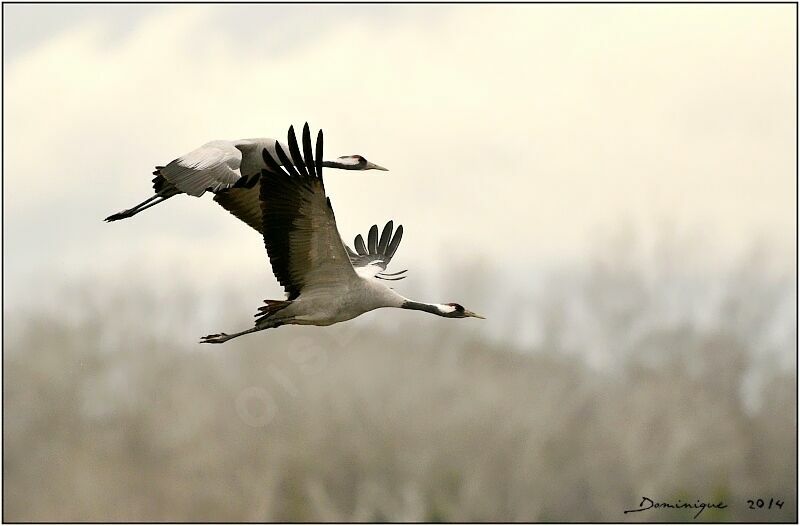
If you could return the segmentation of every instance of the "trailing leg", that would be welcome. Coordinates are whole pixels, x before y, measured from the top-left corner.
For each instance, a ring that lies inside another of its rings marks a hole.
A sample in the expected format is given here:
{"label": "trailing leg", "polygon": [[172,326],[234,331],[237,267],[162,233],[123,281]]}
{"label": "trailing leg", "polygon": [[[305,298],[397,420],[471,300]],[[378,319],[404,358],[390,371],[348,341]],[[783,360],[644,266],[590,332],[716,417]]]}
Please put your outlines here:
{"label": "trailing leg", "polygon": [[229,335],[225,333],[213,334],[201,338],[200,343],[222,343],[242,335],[280,326],[284,324],[292,318],[290,317],[284,317],[279,320],[274,317],[276,313],[289,306],[293,302],[284,300],[264,300],[265,305],[259,308],[256,317],[256,326],[250,329]]}
{"label": "trailing leg", "polygon": [[176,194],[165,195],[167,196],[156,195],[129,209],[113,214],[104,220],[108,222],[115,221],[131,217],[146,209],[151,207],[164,201]]}
{"label": "trailing leg", "polygon": [[133,207],[111,215],[104,220],[108,222],[115,221],[131,217],[146,209],[162,202],[175,195],[183,193],[173,185],[160,174],[161,167],[157,167],[156,171],[152,173],[157,176],[153,180],[153,187],[155,191],[155,195],[147,199],[141,203]]}
{"label": "trailing leg", "polygon": [[247,334],[259,331],[264,330],[271,327],[266,326],[264,327],[254,327],[250,329],[229,335],[225,333],[214,334],[205,336],[201,339],[199,343],[217,343],[215,344],[223,343],[231,339]]}

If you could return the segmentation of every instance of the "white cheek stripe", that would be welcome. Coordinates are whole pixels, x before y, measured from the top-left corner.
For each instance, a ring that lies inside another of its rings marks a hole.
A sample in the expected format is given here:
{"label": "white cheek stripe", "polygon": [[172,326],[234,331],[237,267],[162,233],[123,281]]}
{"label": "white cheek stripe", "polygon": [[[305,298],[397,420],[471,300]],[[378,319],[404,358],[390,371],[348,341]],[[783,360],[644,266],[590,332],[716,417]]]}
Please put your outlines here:
{"label": "white cheek stripe", "polygon": [[356,158],[348,156],[338,158],[338,162],[344,165],[349,165],[356,166],[359,164],[359,160]]}

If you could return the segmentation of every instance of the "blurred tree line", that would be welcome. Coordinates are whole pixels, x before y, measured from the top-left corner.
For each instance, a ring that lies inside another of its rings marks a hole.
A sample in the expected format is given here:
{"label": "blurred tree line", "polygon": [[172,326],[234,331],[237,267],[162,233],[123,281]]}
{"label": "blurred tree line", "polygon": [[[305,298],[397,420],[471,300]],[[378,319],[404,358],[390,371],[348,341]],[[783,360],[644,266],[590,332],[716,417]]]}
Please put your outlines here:
{"label": "blurred tree line", "polygon": [[[460,272],[451,287],[461,296],[502,298],[486,325],[467,325],[405,313],[379,313],[330,328],[282,328],[220,346],[201,346],[185,338],[187,320],[203,320],[206,332],[238,327],[253,314],[243,309],[231,313],[225,297],[211,314],[191,291],[164,294],[130,282],[105,289],[91,282],[75,284],[48,309],[7,312],[4,336],[4,517],[5,521],[688,521],[695,511],[657,510],[623,516],[646,496],[663,501],[726,501],[726,510],[706,510],[699,520],[740,521],[796,521],[795,278],[769,278],[758,254],[724,271],[685,273],[680,262],[657,254],[652,262],[635,262],[616,249],[579,267],[552,274],[536,298],[508,289],[464,291],[465,284],[486,282],[489,271],[478,263]],[[745,500],[774,497],[785,501],[781,509],[750,511]],[[517,344],[511,335],[527,326],[536,327],[535,343]],[[493,322],[508,338],[486,335]]]}

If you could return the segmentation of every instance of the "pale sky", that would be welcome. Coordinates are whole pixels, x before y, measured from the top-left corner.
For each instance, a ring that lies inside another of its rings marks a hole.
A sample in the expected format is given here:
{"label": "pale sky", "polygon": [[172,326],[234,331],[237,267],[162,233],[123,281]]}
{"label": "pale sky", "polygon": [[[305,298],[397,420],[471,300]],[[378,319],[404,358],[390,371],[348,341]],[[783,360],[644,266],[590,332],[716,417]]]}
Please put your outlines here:
{"label": "pale sky", "polygon": [[326,184],[345,240],[391,218],[406,228],[398,266],[419,274],[442,272],[454,257],[478,257],[493,269],[511,268],[522,280],[527,268],[580,261],[599,234],[629,223],[646,236],[665,222],[703,241],[704,257],[725,261],[760,239],[768,240],[787,269],[795,265],[795,7],[790,5],[397,5],[393,6],[9,5],[4,8],[5,81],[4,212],[6,296],[12,301],[28,296],[33,285],[45,288],[74,278],[123,275],[135,271],[157,283],[178,274],[191,282],[219,282],[232,274],[271,279],[260,237],[213,204],[209,195],[196,199],[182,195],[128,220],[107,225],[102,218],[151,196],[152,169],[210,140],[285,136],[289,124],[325,129],[326,158],[358,152],[391,172],[326,172]]}

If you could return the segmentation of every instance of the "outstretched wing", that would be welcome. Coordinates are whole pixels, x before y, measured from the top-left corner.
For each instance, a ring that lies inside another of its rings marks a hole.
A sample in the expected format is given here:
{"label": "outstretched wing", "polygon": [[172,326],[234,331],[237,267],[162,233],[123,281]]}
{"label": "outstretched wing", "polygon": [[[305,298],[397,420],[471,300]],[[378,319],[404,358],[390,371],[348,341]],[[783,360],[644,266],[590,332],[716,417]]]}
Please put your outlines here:
{"label": "outstretched wing", "polygon": [[245,180],[246,182],[242,184],[238,183],[233,187],[218,193],[214,196],[214,200],[233,215],[260,233],[262,232],[262,215],[260,195],[260,183],[261,174],[260,173],[247,177],[242,177],[241,181]]}
{"label": "outstretched wing", "polygon": [[384,227],[379,240],[377,225],[373,225],[369,232],[366,246],[363,238],[359,233],[354,240],[355,250],[346,247],[352,264],[359,273],[363,272],[367,275],[375,276],[381,279],[396,280],[403,279],[403,277],[392,277],[405,273],[406,270],[389,274],[384,272],[398,248],[402,239],[403,229],[402,224],[393,232],[393,221],[389,220]]}
{"label": "outstretched wing", "polygon": [[233,186],[241,177],[240,169],[242,154],[230,141],[212,141],[158,169],[156,174],[161,176],[179,190],[193,196],[200,196],[208,190],[217,191]]}
{"label": "outstretched wing", "polygon": [[303,131],[303,155],[298,146],[293,127],[289,128],[288,139],[291,161],[280,145],[276,146],[277,160],[265,149],[262,156],[269,169],[261,172],[260,193],[264,241],[275,276],[284,288],[290,301],[297,298],[304,289],[312,288],[341,287],[358,278],[354,270],[337,229],[334,215],[330,200],[326,197],[322,175],[322,155],[323,137],[322,130],[317,134],[316,155],[312,153],[309,127],[306,122]]}
{"label": "outstretched wing", "polygon": [[242,154],[241,172],[242,176],[233,186],[216,193],[213,199],[223,208],[261,234],[262,230],[262,216],[260,196],[260,185],[261,171],[266,165],[261,151],[266,148],[269,154],[280,164],[275,145],[279,143],[284,152],[289,152],[288,146],[270,138],[263,139],[245,139],[235,142],[236,147]]}

